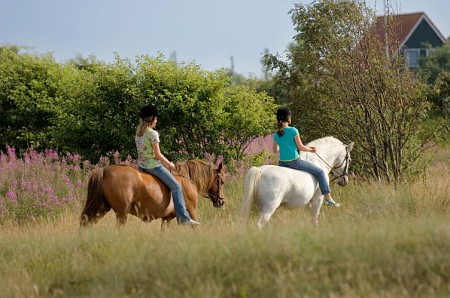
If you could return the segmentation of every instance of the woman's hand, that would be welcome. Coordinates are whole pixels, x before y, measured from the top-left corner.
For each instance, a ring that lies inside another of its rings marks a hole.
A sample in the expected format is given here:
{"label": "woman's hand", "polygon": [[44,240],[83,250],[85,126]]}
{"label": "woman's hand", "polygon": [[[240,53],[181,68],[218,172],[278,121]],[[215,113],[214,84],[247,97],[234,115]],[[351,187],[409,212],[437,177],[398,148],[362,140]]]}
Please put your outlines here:
{"label": "woman's hand", "polygon": [[316,147],[310,146],[312,147],[308,147],[310,148],[310,152],[312,153],[316,153],[317,149],[316,151]]}
{"label": "woman's hand", "polygon": [[175,166],[173,162],[168,162],[168,164],[169,168],[174,169],[175,169]]}

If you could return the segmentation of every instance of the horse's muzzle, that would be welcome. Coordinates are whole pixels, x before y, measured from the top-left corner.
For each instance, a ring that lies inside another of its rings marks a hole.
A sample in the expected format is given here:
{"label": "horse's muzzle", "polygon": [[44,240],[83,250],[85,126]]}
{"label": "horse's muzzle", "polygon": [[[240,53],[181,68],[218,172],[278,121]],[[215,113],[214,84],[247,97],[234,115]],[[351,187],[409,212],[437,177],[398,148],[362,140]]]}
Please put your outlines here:
{"label": "horse's muzzle", "polygon": [[346,186],[348,183],[348,176],[344,176],[338,180],[338,185],[342,187]]}
{"label": "horse's muzzle", "polygon": [[225,199],[223,198],[217,197],[212,199],[213,203],[213,206],[217,208],[221,208],[225,203]]}

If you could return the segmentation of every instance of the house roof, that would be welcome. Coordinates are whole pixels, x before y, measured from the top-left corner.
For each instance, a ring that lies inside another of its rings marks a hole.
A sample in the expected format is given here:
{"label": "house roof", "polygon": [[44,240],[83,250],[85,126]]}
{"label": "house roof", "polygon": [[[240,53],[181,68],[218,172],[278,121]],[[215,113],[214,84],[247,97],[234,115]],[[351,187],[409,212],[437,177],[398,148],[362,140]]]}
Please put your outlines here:
{"label": "house roof", "polygon": [[376,20],[376,30],[381,39],[384,43],[385,21],[391,21],[395,24],[398,24],[398,26],[394,26],[395,30],[394,34],[397,36],[400,46],[403,47],[415,30],[424,19],[433,30],[441,41],[445,44],[446,39],[424,12],[417,12],[413,13],[394,15],[390,15],[386,20],[384,16],[378,16]]}

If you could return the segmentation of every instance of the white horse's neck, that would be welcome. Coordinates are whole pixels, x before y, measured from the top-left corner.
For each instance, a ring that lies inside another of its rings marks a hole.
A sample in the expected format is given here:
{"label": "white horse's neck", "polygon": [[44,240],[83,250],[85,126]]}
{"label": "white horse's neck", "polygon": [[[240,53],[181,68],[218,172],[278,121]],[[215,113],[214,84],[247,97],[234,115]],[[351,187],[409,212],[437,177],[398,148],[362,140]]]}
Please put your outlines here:
{"label": "white horse's neck", "polygon": [[329,173],[332,167],[336,166],[336,165],[343,157],[341,156],[343,151],[344,145],[341,141],[333,137],[325,137],[311,142],[306,145],[316,147],[317,151],[316,153],[305,152],[305,160],[307,160],[323,169],[325,173]]}

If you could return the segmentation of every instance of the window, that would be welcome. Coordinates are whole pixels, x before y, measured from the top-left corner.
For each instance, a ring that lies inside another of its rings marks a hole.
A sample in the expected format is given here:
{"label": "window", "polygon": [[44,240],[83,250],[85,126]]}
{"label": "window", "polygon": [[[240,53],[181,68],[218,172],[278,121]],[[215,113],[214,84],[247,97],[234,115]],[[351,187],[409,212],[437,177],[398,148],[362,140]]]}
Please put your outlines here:
{"label": "window", "polygon": [[406,59],[407,64],[409,68],[415,68],[419,67],[419,59],[425,57],[429,56],[432,51],[434,51],[434,49],[426,48],[412,48],[410,49],[405,49],[404,52]]}
{"label": "window", "polygon": [[406,62],[407,62],[408,67],[413,68],[415,68],[419,67],[420,49],[405,49]]}
{"label": "window", "polygon": [[429,55],[428,50],[429,49],[420,49],[420,55],[421,59],[423,57],[427,57]]}

